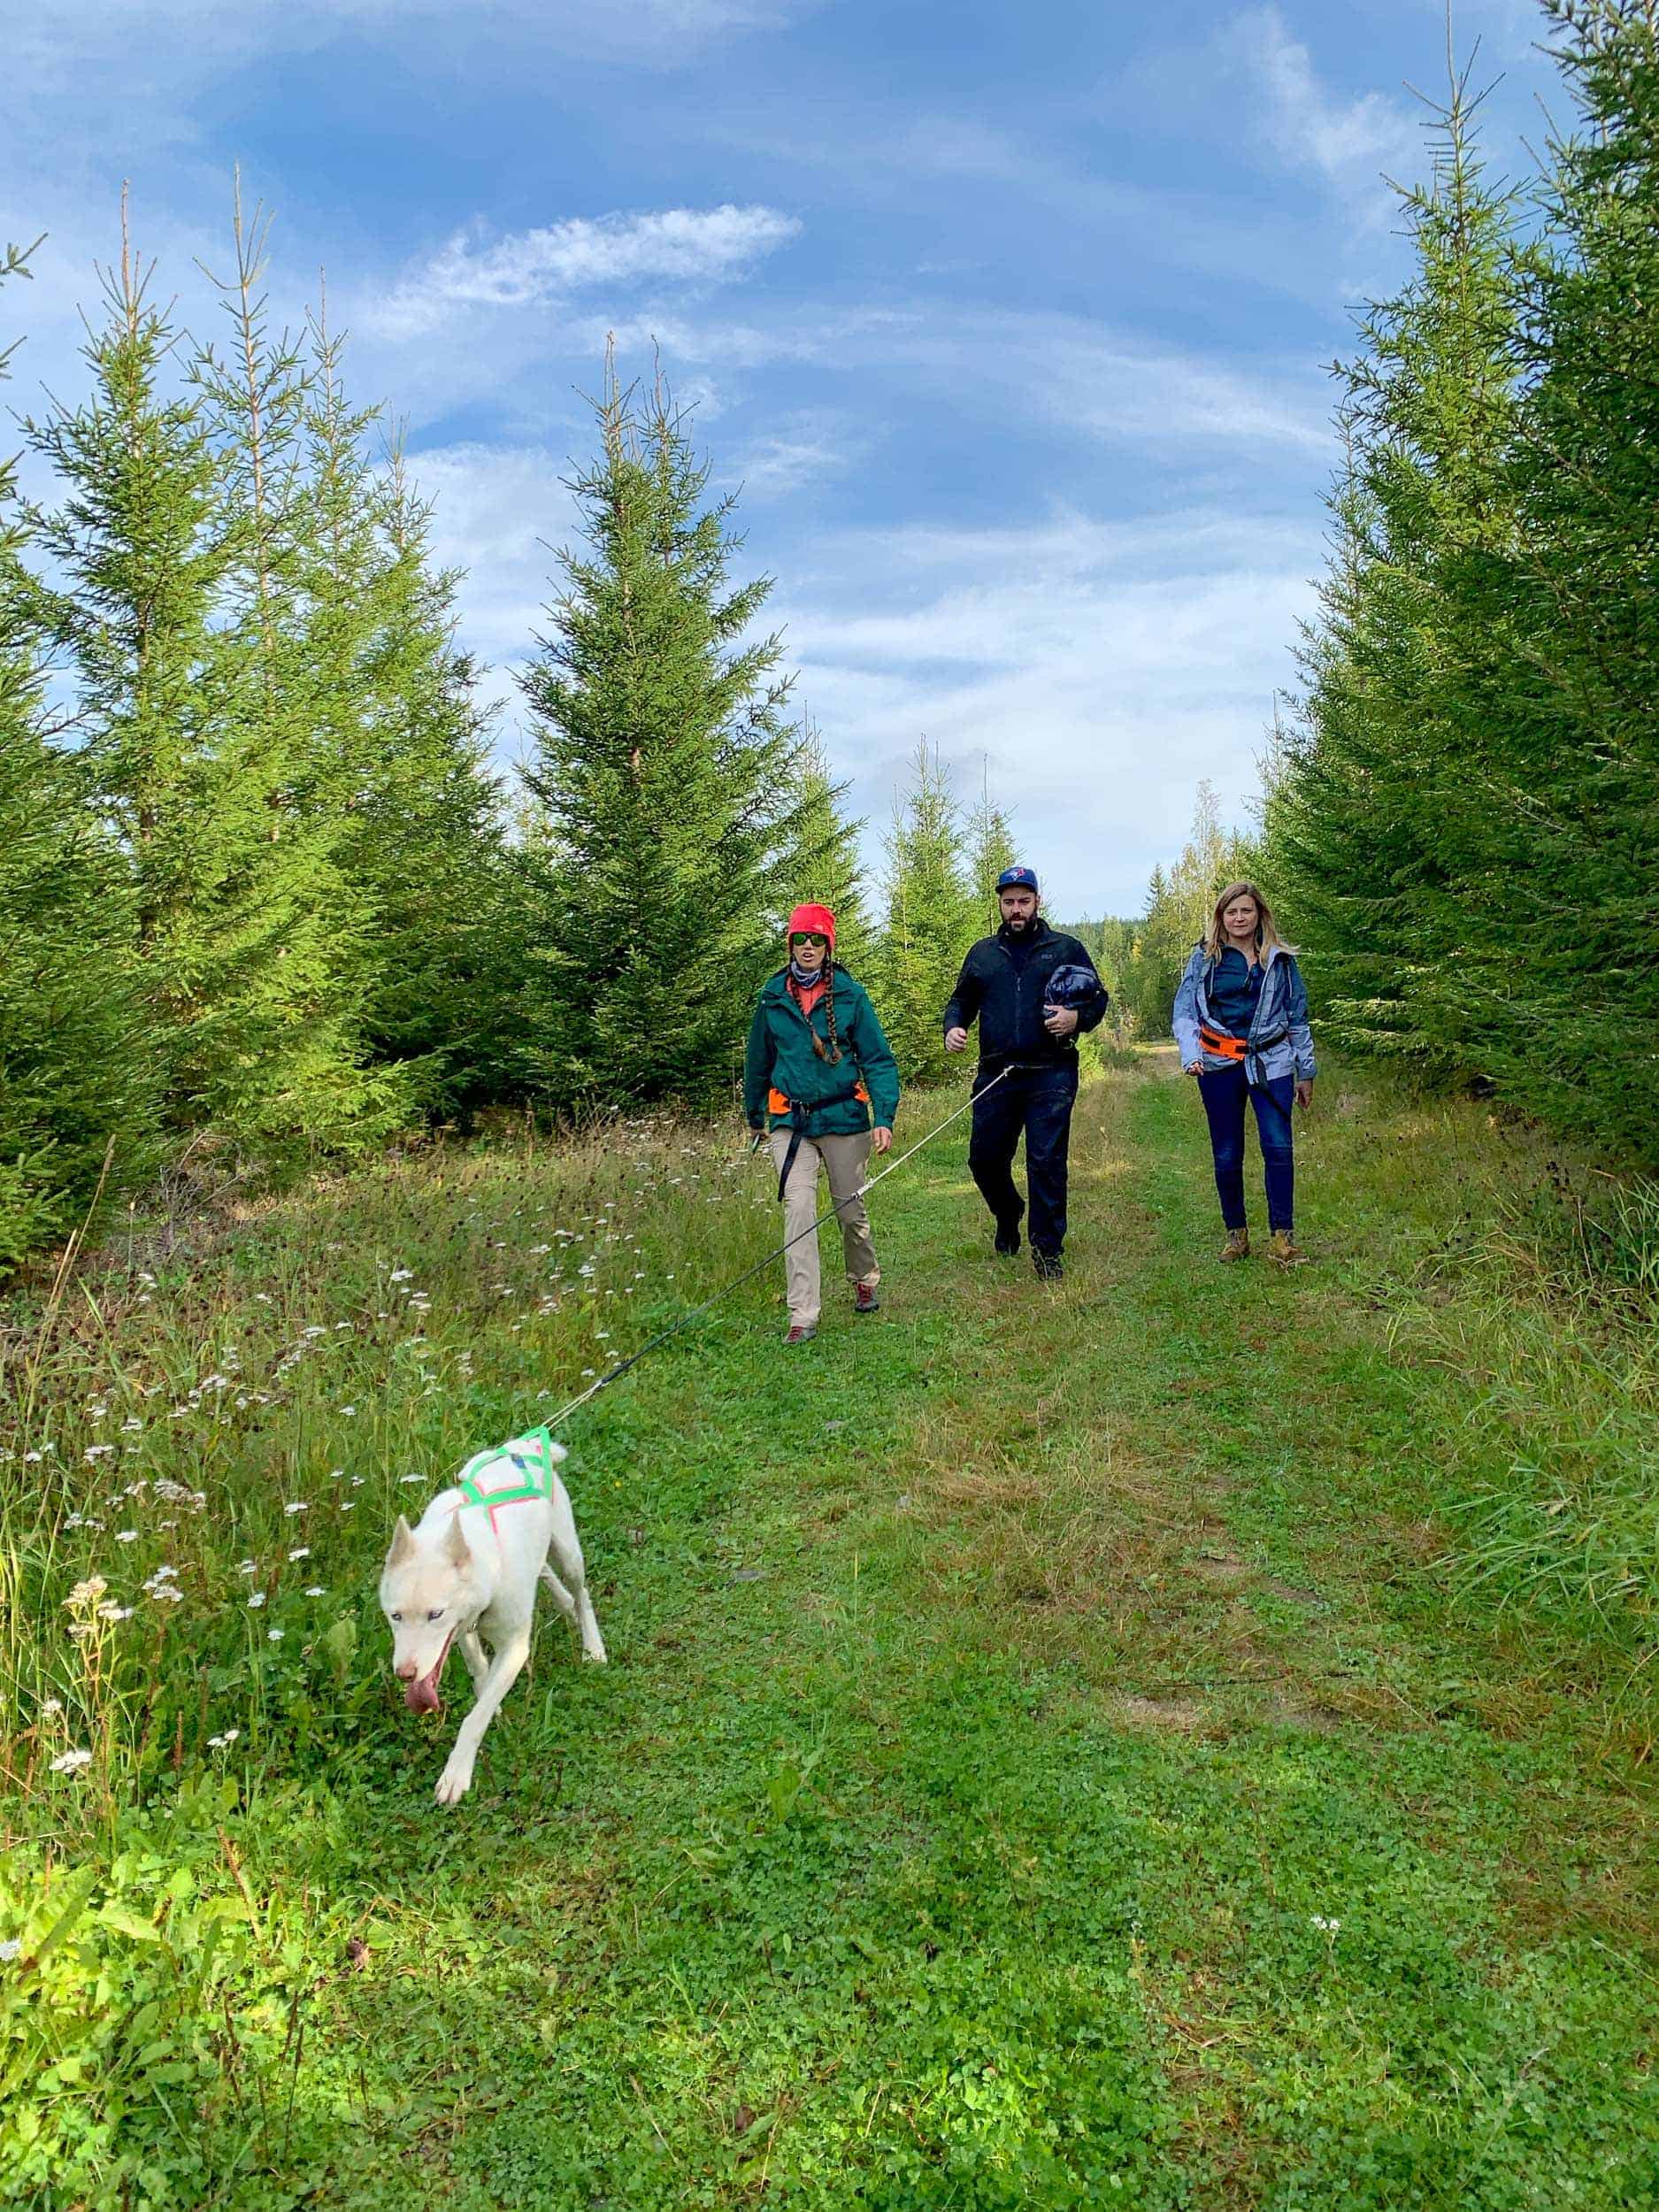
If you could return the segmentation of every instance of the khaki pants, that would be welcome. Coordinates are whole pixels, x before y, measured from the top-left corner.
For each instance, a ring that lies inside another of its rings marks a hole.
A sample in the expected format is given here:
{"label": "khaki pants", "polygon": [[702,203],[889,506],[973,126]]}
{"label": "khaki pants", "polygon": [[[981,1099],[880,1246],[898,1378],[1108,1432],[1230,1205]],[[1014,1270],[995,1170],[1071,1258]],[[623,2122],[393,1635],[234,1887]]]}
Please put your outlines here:
{"label": "khaki pants", "polygon": [[[865,1204],[859,1194],[872,1144],[870,1133],[855,1135],[828,1135],[802,1140],[784,1190],[785,1237],[793,1240],[785,1254],[787,1300],[792,1325],[816,1325],[820,1315],[821,1288],[818,1236],[805,1234],[818,1213],[818,1180],[820,1158],[827,1172],[831,1194],[841,1225],[847,1276],[850,1284],[875,1286],[880,1279]],[[787,1128],[772,1131],[770,1141],[774,1167],[781,1172],[793,1133]]]}

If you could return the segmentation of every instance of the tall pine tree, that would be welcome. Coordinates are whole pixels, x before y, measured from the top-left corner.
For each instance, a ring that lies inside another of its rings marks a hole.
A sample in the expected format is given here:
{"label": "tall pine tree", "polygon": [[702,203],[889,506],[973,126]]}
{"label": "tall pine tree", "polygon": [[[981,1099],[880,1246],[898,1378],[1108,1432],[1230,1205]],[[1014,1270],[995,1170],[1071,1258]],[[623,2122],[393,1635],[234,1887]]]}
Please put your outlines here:
{"label": "tall pine tree", "polygon": [[536,972],[526,997],[526,1064],[534,1083],[551,1100],[710,1094],[728,1076],[755,989],[778,950],[774,926],[801,809],[778,638],[746,639],[770,592],[770,579],[733,585],[732,500],[704,503],[709,468],[695,456],[685,421],[660,381],[647,396],[621,386],[610,360],[597,413],[601,451],[573,482],[586,547],[561,556],[566,588],[523,684],[535,726],[536,757],[526,775],[546,824],[528,870]]}
{"label": "tall pine tree", "polygon": [[[0,1275],[80,1224],[100,1190],[106,1200],[137,1180],[154,1160],[159,1067],[135,970],[134,888],[127,860],[88,801],[77,764],[50,746],[38,667],[37,597],[21,563],[26,536],[14,508],[12,469],[0,465]],[[11,248],[0,259],[0,280],[26,273],[27,255]],[[10,348],[0,352],[3,381]]]}
{"label": "tall pine tree", "polygon": [[803,901],[825,903],[837,917],[836,959],[873,989],[876,983],[876,942],[865,895],[859,841],[865,824],[846,814],[842,803],[848,786],[834,780],[820,733],[810,720],[805,723],[798,765],[800,805],[783,905],[786,909]]}
{"label": "tall pine tree", "polygon": [[887,841],[886,926],[882,964],[882,1015],[901,1069],[909,1081],[941,1081],[949,1067],[943,1046],[942,1015],[967,949],[981,933],[979,910],[970,876],[967,833],[948,772],[936,750],[922,741],[914,757],[909,786],[897,801]]}

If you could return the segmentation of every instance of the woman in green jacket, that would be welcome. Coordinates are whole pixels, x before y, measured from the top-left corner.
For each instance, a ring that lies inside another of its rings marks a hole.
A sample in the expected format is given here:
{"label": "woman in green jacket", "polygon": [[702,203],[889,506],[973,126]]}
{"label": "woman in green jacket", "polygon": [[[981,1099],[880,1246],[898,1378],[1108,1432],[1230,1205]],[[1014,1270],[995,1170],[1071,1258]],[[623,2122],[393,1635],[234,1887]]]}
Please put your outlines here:
{"label": "woman in green jacket", "polygon": [[786,1223],[786,1287],[790,1320],[787,1343],[798,1346],[815,1337],[820,1311],[820,1269],[815,1222],[819,1163],[827,1173],[857,1315],[877,1311],[879,1273],[863,1194],[864,1167],[872,1151],[887,1152],[901,1090],[895,1061],[864,987],[833,963],[834,917],[826,906],[796,906],[787,925],[788,964],[760,990],[749,1033],[745,1067],[745,1110],[749,1127],[769,1134]]}

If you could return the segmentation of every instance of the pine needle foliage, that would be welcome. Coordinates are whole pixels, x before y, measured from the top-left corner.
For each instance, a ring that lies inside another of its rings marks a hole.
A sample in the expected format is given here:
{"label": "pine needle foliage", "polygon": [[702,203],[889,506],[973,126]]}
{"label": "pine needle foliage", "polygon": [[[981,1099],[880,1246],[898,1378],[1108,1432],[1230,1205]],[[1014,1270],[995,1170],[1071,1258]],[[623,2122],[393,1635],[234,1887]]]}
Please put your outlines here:
{"label": "pine needle foliage", "polygon": [[560,556],[565,588],[522,685],[534,725],[535,756],[526,774],[544,820],[526,871],[534,967],[525,997],[526,1072],[549,1102],[657,1096],[707,1097],[728,1079],[755,988],[777,956],[776,921],[799,831],[801,800],[779,639],[750,634],[772,588],[767,577],[733,585],[729,571],[742,541],[731,529],[732,498],[706,501],[710,468],[694,453],[687,421],[660,379],[648,390],[621,385],[611,359],[595,408],[600,452],[571,484],[581,514],[581,547]]}
{"label": "pine needle foliage", "polygon": [[968,833],[949,773],[937,749],[923,740],[912,759],[909,784],[898,797],[887,840],[886,924],[882,968],[881,1018],[906,1080],[942,1081],[949,1066],[943,1047],[942,1016],[968,947],[986,931],[972,878]]}
{"label": "pine needle foliage", "polygon": [[872,988],[876,987],[880,951],[866,900],[860,841],[865,823],[847,814],[843,803],[849,785],[835,779],[820,732],[809,719],[804,725],[797,768],[800,798],[794,851],[790,860],[781,921],[795,904],[810,902],[826,904],[837,916],[836,960]]}
{"label": "pine needle foliage", "polygon": [[[132,951],[135,917],[130,876],[107,826],[87,803],[81,777],[49,744],[42,691],[38,601],[21,562],[26,532],[13,503],[13,470],[0,465],[0,1274],[73,1231],[100,1193],[106,1201],[140,1179],[155,1160],[159,1072]],[[27,254],[11,248],[0,262],[0,279],[27,274]]]}

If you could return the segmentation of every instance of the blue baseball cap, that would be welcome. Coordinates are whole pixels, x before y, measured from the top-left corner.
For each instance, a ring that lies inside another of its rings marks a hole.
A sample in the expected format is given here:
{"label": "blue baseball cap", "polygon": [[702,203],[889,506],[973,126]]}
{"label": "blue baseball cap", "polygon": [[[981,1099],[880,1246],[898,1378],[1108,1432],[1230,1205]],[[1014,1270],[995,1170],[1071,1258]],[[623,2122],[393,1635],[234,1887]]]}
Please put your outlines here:
{"label": "blue baseball cap", "polygon": [[1033,870],[1026,866],[1016,865],[1006,869],[998,876],[995,888],[998,892],[1013,887],[1029,890],[1034,894],[1039,891],[1038,879]]}

